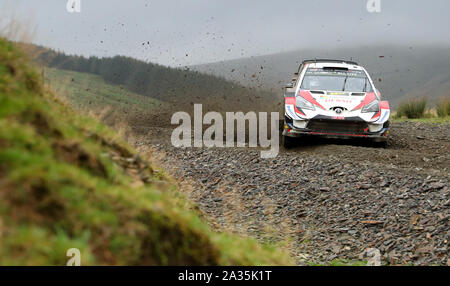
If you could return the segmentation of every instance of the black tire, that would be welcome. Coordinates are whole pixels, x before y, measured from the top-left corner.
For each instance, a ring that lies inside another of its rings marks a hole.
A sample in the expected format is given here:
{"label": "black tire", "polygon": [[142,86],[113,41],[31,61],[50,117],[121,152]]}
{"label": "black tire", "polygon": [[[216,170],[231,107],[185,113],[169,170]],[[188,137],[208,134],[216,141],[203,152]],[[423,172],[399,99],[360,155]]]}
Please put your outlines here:
{"label": "black tire", "polygon": [[387,148],[388,146],[388,142],[386,141],[383,141],[379,142],[375,142],[373,143],[376,148]]}
{"label": "black tire", "polygon": [[285,149],[289,149],[295,146],[295,138],[294,138],[287,136],[282,136],[282,145]]}

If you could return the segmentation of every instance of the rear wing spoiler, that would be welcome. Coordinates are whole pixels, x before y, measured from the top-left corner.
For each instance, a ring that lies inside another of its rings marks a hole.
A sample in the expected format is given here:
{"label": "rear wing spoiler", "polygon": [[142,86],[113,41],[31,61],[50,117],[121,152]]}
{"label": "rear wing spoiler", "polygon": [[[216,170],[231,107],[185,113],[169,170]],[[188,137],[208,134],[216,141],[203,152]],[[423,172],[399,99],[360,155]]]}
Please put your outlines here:
{"label": "rear wing spoiler", "polygon": [[359,64],[353,61],[344,60],[326,59],[313,59],[311,60],[305,60],[301,63],[303,64],[314,63],[328,62],[335,63],[344,63],[353,65],[357,65]]}

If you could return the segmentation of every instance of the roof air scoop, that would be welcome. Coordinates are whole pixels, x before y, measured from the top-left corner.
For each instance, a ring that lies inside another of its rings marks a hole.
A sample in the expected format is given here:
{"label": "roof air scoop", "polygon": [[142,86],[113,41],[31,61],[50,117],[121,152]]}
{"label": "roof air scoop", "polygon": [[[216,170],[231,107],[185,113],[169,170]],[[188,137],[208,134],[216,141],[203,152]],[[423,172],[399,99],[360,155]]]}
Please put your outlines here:
{"label": "roof air scoop", "polygon": [[346,71],[350,70],[348,68],[340,67],[327,66],[322,68],[324,69],[322,70],[327,70],[342,71]]}

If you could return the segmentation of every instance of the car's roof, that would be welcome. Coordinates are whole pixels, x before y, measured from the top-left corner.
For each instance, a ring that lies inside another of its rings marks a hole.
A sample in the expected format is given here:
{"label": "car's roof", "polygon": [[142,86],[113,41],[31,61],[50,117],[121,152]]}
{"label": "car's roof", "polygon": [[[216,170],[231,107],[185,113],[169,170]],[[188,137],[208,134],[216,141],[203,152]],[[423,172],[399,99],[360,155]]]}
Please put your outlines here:
{"label": "car's roof", "polygon": [[355,64],[343,62],[339,63],[339,62],[332,61],[328,62],[322,61],[320,62],[312,62],[305,63],[306,66],[312,68],[318,68],[331,67],[342,68],[346,68],[354,70],[364,70],[363,67],[360,66]]}

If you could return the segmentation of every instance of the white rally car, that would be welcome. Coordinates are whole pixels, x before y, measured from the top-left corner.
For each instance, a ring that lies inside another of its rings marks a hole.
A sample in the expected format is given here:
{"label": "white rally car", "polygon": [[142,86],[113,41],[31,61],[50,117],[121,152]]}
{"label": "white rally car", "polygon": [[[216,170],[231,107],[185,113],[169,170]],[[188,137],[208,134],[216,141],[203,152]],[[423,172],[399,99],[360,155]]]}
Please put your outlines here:
{"label": "white rally car", "polygon": [[309,135],[343,138],[353,138],[358,137],[369,138],[385,146],[389,132],[389,124],[390,110],[388,101],[381,100],[381,94],[375,87],[373,82],[366,70],[355,62],[338,60],[305,60],[300,66],[295,76],[285,89],[285,117],[282,135],[283,147],[290,148],[298,136]]}

